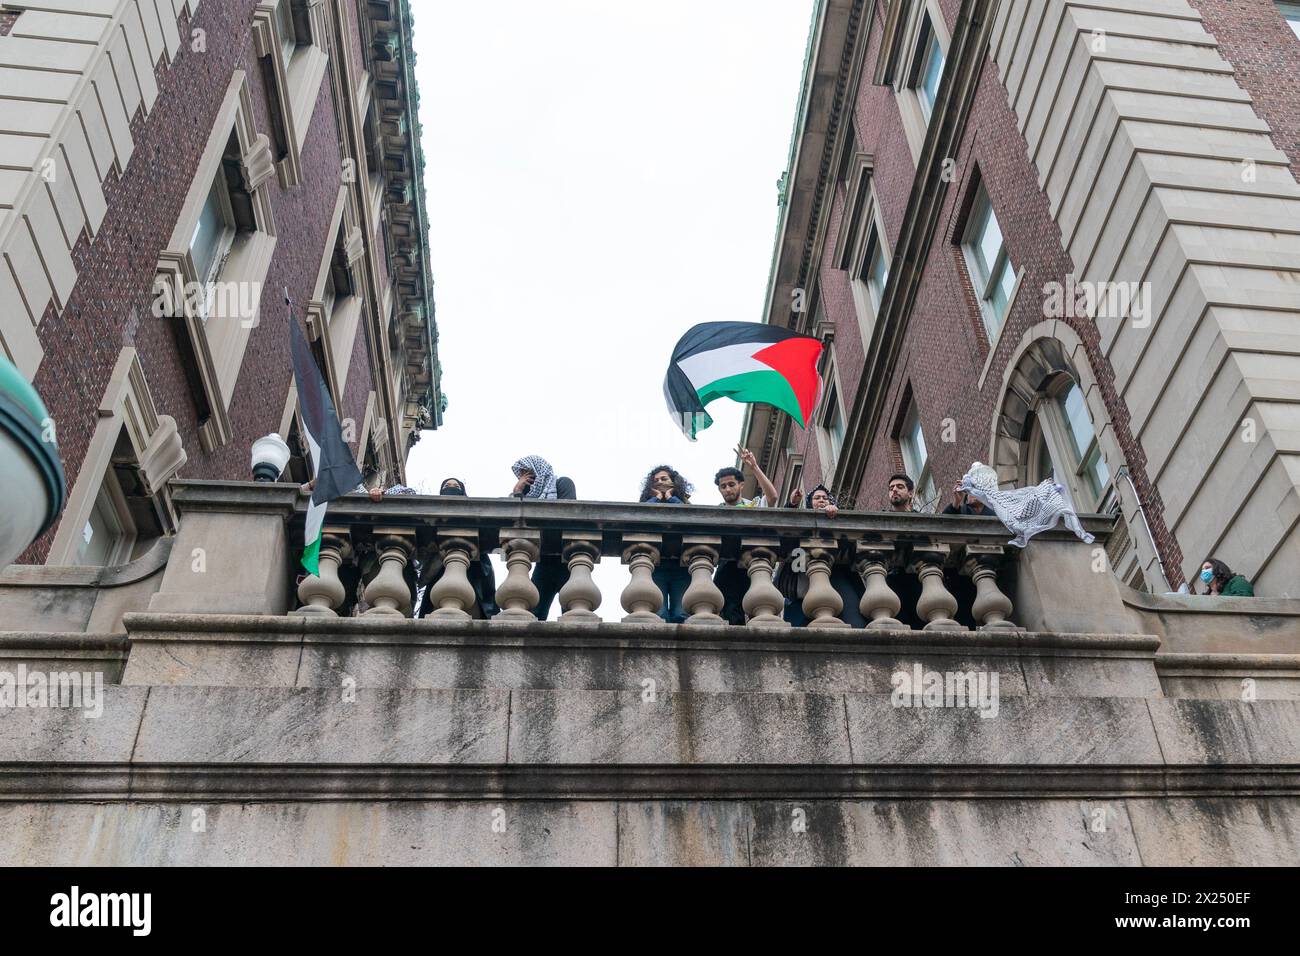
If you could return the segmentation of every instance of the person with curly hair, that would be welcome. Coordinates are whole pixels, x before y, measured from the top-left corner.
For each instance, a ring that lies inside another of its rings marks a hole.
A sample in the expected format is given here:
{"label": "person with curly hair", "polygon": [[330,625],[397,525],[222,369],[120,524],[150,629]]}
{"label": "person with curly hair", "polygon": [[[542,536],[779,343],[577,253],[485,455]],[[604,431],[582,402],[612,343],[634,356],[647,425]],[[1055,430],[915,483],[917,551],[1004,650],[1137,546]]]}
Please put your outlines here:
{"label": "person with curly hair", "polygon": [[[1217,596],[1254,596],[1253,586],[1245,576],[1233,572],[1225,562],[1214,558],[1207,558],[1203,563],[1198,575],[1199,580],[1206,585],[1206,591],[1200,593]],[[1198,593],[1193,582],[1191,593]]]}
{"label": "person with curly hair", "polygon": [[[639,502],[650,504],[689,504],[693,485],[669,465],[659,465],[649,471],[643,481]],[[681,601],[690,582],[689,572],[678,562],[662,561],[653,574],[653,579],[663,593],[664,601],[658,615],[668,623],[682,623],[687,616]]]}

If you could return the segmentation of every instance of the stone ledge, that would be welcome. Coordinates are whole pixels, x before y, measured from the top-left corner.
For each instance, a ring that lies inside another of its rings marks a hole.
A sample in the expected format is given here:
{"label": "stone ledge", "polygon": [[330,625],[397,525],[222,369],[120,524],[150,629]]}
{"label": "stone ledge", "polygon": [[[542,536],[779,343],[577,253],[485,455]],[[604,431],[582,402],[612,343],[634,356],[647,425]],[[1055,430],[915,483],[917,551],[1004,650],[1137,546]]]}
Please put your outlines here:
{"label": "stone ledge", "polygon": [[448,624],[432,621],[163,614],[128,615],[132,652],[122,682],[133,685],[338,687],[348,677],[359,687],[628,690],[652,678],[660,691],[759,692],[890,692],[892,674],[918,663],[939,672],[997,671],[1004,696],[1159,697],[1160,685],[1151,662],[1160,642],[1151,636],[982,631],[922,632],[771,630],[755,627],[693,628],[663,624],[577,624],[549,622],[522,626],[475,620]]}
{"label": "stone ledge", "polygon": [[0,803],[34,801],[186,802],[196,800],[253,802],[278,801],[534,800],[799,799],[824,800],[875,798],[1096,798],[1300,796],[1300,767],[1078,767],[941,765],[833,767],[823,765],[569,766],[503,765],[315,767],[298,763],[260,766],[117,763],[97,765],[0,763]]}

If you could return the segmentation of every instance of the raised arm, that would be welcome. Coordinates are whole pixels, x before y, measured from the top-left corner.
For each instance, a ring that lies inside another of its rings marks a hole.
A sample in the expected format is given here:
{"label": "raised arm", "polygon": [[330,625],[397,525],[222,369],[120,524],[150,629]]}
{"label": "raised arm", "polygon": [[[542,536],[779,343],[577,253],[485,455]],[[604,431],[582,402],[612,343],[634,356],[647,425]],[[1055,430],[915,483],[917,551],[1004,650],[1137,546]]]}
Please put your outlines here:
{"label": "raised arm", "polygon": [[743,465],[748,466],[754,473],[760,488],[767,503],[771,506],[776,507],[777,492],[774,486],[759,466],[755,456],[749,449],[738,446],[736,450]]}

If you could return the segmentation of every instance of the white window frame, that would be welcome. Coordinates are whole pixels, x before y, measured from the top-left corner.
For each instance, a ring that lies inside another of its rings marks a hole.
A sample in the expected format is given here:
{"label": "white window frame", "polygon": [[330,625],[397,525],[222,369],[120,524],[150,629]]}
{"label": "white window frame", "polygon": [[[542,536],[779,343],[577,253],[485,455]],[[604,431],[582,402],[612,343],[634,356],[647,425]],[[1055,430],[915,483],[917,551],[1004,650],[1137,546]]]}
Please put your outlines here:
{"label": "white window frame", "polygon": [[[255,131],[253,105],[246,75],[237,69],[232,77],[170,240],[160,254],[155,281],[155,312],[185,323],[195,357],[199,380],[210,415],[200,428],[200,441],[208,452],[230,441],[233,435],[228,412],[252,328],[258,326],[262,290],[276,246],[274,215],[267,184],[275,172],[267,135]],[[239,311],[231,315],[224,295],[213,304],[217,308],[199,307],[187,292],[190,283],[200,283],[190,250],[196,227],[216,176],[223,175],[222,164],[233,133],[239,149],[241,177],[252,202],[255,229],[237,234],[224,258],[216,280],[239,290]]]}
{"label": "white window frame", "polygon": [[[934,481],[928,442],[925,438],[917,404],[914,399],[910,403],[897,437],[904,462],[905,471],[914,483],[914,503],[916,510],[933,512],[939,501],[937,486]],[[922,448],[918,450],[912,438],[913,432],[919,436]],[[918,451],[924,451],[924,461],[918,461]]]}
{"label": "white window frame", "polygon": [[[1014,264],[1010,258],[1005,235],[984,183],[980,181],[976,188],[976,192],[962,236],[961,245],[968,272],[980,309],[989,343],[997,342],[1017,292],[1018,278]],[[981,240],[984,232],[984,227],[989,221],[996,225],[1001,241],[992,264],[986,269],[984,264]],[[1010,276],[1011,285],[1006,294],[1006,300],[1000,312],[995,301],[995,294],[1004,276]]]}
{"label": "white window frame", "polygon": [[951,39],[937,0],[911,0],[902,34],[902,59],[894,73],[895,98],[900,110],[906,137],[914,159],[919,162],[934,107],[926,100],[919,87],[926,63],[932,48],[927,38],[932,37],[937,43],[943,62],[935,92],[936,98],[947,62],[951,44]]}
{"label": "white window frame", "polygon": [[[136,350],[128,346],[121,350],[97,412],[95,427],[54,536],[46,562],[50,565],[76,565],[84,529],[106,486],[111,497],[118,483],[112,467],[112,460],[120,437],[125,429],[137,462],[166,523],[174,527],[176,522],[167,482],[186,462],[187,456],[181,445],[174,418],[158,414]],[[123,561],[129,560],[136,545],[134,525],[122,499],[121,489],[117,486],[115,508],[119,516],[125,514],[125,527],[131,529],[132,540],[126,543]]]}
{"label": "white window frame", "polygon": [[[253,34],[257,58],[270,57],[283,113],[286,156],[276,164],[281,186],[288,188],[302,183],[302,150],[329,60],[329,39],[327,3],[310,0],[263,0],[254,11]],[[310,42],[305,42],[299,35],[291,46],[282,21],[284,11],[297,4],[309,20]]]}
{"label": "white window frame", "polygon": [[[869,350],[892,267],[892,254],[873,184],[873,160],[865,154],[857,154],[852,162],[849,182],[837,245],[836,265],[848,272],[855,310],[865,351]],[[880,253],[886,268],[885,286],[878,290],[873,289],[866,272],[875,251]]]}
{"label": "white window frame", "polygon": [[[847,416],[844,408],[837,367],[832,350],[833,342],[827,345],[826,353],[828,357],[822,379],[826,384],[814,416],[819,451],[822,463],[822,475],[833,474],[843,450],[844,442],[847,437]],[[837,444],[830,423],[837,415],[841,424],[841,433]]]}

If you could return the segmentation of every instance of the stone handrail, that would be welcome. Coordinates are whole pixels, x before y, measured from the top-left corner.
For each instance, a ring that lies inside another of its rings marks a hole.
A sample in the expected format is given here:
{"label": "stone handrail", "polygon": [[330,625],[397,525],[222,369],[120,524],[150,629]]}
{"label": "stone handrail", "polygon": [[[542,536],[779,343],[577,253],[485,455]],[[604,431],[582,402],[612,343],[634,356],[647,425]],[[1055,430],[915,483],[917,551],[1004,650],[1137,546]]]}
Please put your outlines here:
{"label": "stone handrail", "polygon": [[[362,596],[371,617],[412,616],[409,564],[442,561],[443,573],[424,596],[432,620],[465,621],[476,612],[468,570],[481,555],[499,551],[508,571],[495,592],[499,611],[493,622],[532,623],[537,594],[529,573],[539,560],[564,562],[569,579],[558,595],[565,622],[599,621],[595,610],[612,596],[600,594],[590,572],[601,557],[618,556],[631,575],[619,598],[629,623],[659,623],[660,590],[652,579],[656,567],[681,566],[691,578],[683,599],[688,626],[720,625],[723,596],[713,579],[720,562],[733,562],[749,580],[742,601],[747,624],[756,627],[789,627],[782,617],[784,601],[772,578],[781,561],[794,560],[809,579],[802,608],[813,628],[843,627],[843,598],[831,584],[832,571],[846,567],[861,580],[859,610],[871,629],[906,628],[898,619],[902,601],[888,581],[897,571],[918,576],[919,592],[914,611],[926,630],[962,628],[953,618],[958,606],[944,579],[955,572],[971,579],[973,596],[970,612],[980,628],[1007,629],[1034,625],[1013,617],[1013,600],[1023,557],[997,519],[875,512],[841,512],[835,519],[800,509],[740,509],[711,506],[654,506],[631,503],[389,495],[377,503],[362,495],[349,495],[330,504],[321,552],[320,576],[304,576],[293,586],[308,500],[292,485],[230,482],[174,482],[174,497],[183,516],[182,535],[193,535],[175,549],[184,561],[193,550],[188,544],[225,540],[221,515],[238,515],[263,529],[227,543],[236,549],[271,545],[282,572],[278,583],[272,573],[254,594],[242,587],[224,599],[179,595],[181,580],[157,597],[151,609],[335,615],[346,598],[340,570],[367,566]],[[1067,549],[1072,567],[1084,567],[1099,548],[1083,545],[1065,531],[1053,531],[1036,538],[1030,549]],[[1084,524],[1103,544],[1112,520],[1085,515]],[[256,577],[256,569],[235,558],[230,573]]]}

